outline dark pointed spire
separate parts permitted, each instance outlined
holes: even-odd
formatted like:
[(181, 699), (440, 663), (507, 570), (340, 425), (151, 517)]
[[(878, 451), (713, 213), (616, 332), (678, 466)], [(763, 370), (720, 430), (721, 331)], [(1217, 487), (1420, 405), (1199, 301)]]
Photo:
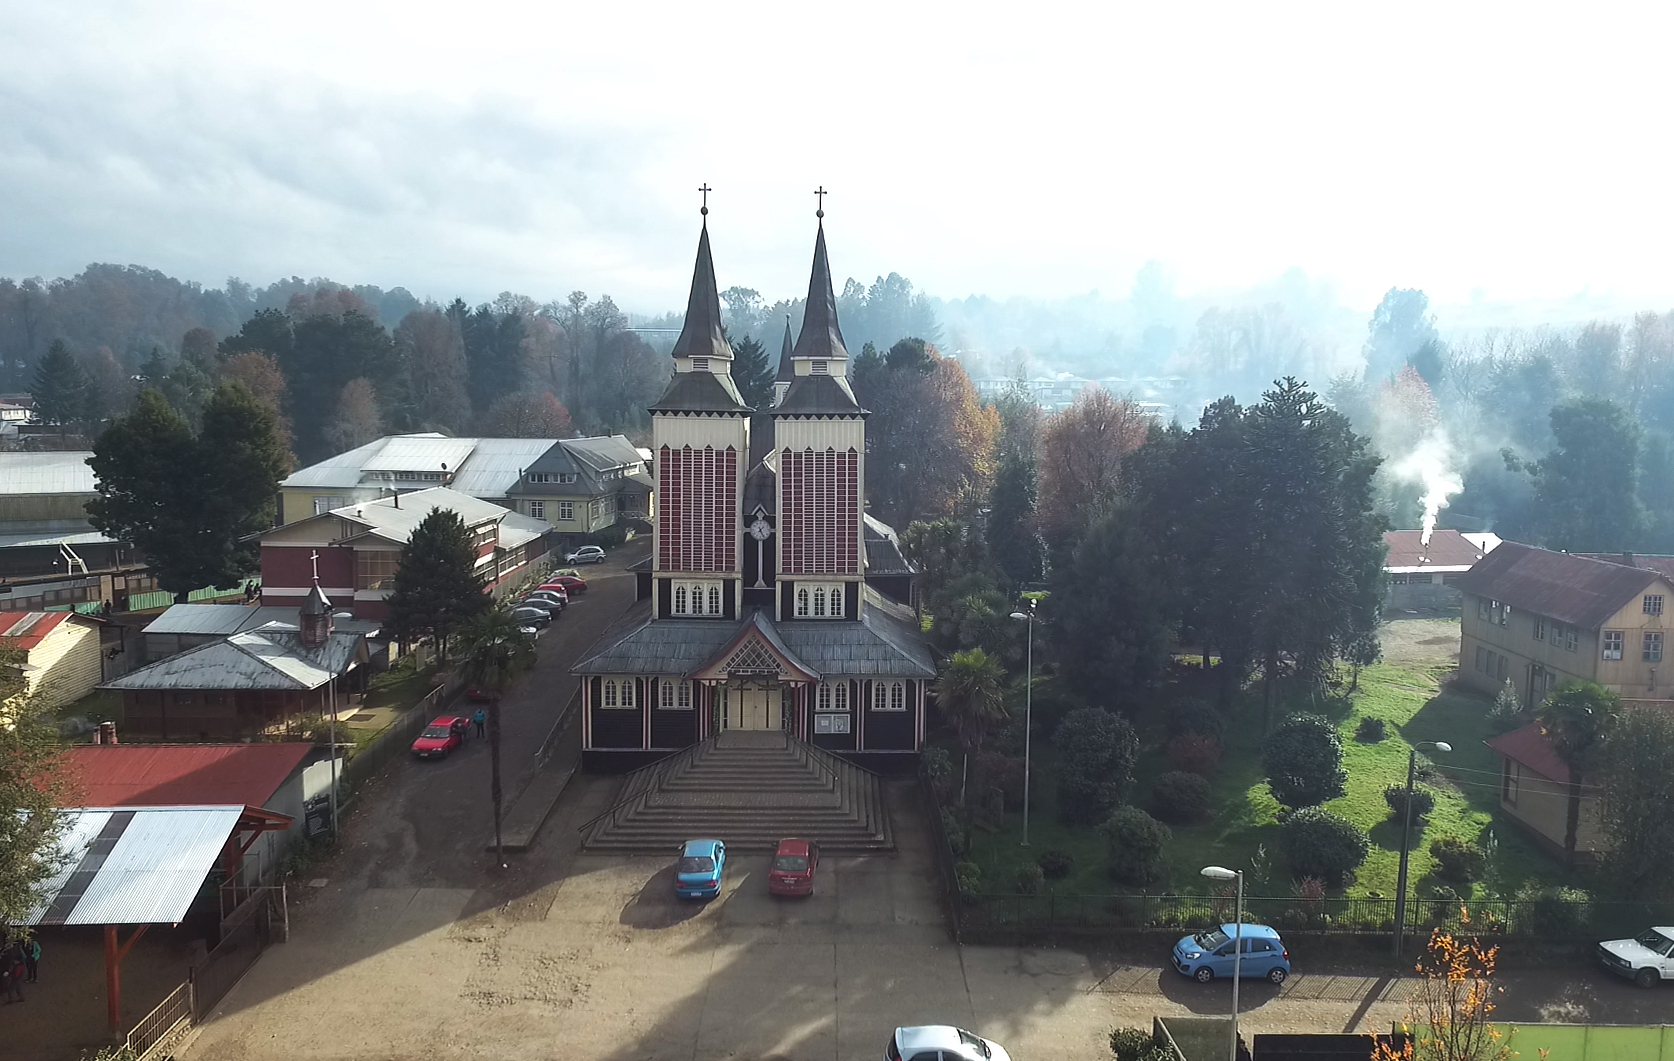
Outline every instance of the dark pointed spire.
[(707, 205), (701, 209), (704, 217), (687, 309), (682, 331), (671, 352), (674, 358), (710, 358), (730, 361), (734, 355), (722, 331), (722, 320), (707, 227)]
[(789, 383), (794, 377), (794, 371), (792, 360), (794, 344), (790, 321), (790, 315), (787, 314), (784, 334), (776, 378), (776, 382)]
[[(811, 276), (802, 328), (791, 355), (796, 358), (846, 359), (848, 355), (840, 330), (823, 228), (822, 219), (818, 229)], [(817, 213), (823, 220), (823, 208)]]

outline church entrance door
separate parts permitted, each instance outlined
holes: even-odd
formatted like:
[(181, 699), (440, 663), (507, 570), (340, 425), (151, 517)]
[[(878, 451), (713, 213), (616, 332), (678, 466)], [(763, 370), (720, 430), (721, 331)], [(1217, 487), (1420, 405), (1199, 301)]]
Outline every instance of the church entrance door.
[(727, 728), (749, 730), (773, 730), (781, 728), (780, 692), (776, 687), (765, 687), (754, 685), (746, 685), (741, 688), (734, 688), (728, 698), (728, 711)]

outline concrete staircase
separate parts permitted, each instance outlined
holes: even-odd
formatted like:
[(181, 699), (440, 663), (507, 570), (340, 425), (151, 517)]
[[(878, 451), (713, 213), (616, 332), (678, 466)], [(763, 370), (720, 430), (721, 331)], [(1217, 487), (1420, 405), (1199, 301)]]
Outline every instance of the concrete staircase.
[(672, 854), (686, 839), (721, 838), (733, 851), (772, 851), (780, 838), (799, 837), (816, 841), (826, 853), (869, 853), (894, 851), (893, 835), (877, 775), (779, 731), (728, 731), (627, 776), (613, 808), (582, 827), (584, 849)]

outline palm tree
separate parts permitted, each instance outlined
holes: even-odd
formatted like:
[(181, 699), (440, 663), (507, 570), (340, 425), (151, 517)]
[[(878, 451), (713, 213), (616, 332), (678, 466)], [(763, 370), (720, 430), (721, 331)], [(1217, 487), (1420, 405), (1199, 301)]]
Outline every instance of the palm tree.
[(935, 687), (939, 709), (957, 732), (966, 757), (961, 786), (961, 804), (965, 803), (965, 780), (971, 755), (978, 752), (989, 727), (1008, 718), (1003, 695), (1004, 671), (999, 662), (979, 647), (956, 652), (946, 661)]
[(1568, 808), (1564, 846), (1566, 853), (1573, 854), (1577, 841), (1583, 768), (1587, 766), (1591, 753), (1621, 712), (1619, 696), (1592, 682), (1570, 682), (1558, 687), (1540, 707), (1537, 717), (1542, 733), (1570, 769)]
[(491, 761), (491, 797), (493, 808), (497, 863), (504, 869), (501, 828), (503, 794), (500, 773), (500, 728), (499, 697), (523, 671), (534, 663), (534, 640), (523, 631), (505, 608), (498, 608), (472, 618), (460, 631), (461, 653), (460, 674), (467, 684), (486, 690), (490, 696), (487, 714), (487, 724)]

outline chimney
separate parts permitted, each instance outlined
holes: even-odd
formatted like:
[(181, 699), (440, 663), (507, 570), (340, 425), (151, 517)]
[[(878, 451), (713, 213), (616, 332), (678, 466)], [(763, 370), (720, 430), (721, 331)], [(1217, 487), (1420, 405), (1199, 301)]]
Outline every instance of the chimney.
[(399, 500), (400, 494), (399, 490), (393, 490), (393, 504), (396, 509), (401, 508)]
[(104, 721), (99, 724), (95, 737), (95, 743), (103, 745), (115, 745), (119, 743), (116, 731), (116, 725), (114, 721)]
[(1621, 554), (1621, 563), (1632, 568), (1636, 566), (1634, 553), (1624, 550)]

